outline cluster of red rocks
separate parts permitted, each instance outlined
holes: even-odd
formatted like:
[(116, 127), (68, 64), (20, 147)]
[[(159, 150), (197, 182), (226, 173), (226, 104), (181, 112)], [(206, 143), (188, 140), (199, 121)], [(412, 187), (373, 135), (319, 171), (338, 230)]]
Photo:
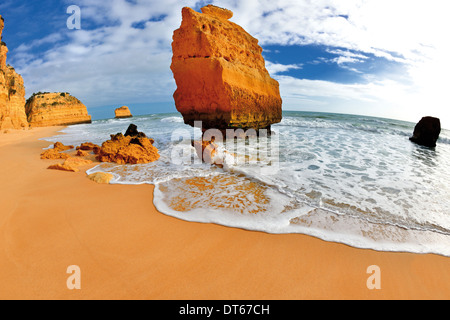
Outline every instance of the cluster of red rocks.
[[(71, 145), (67, 146), (59, 142), (54, 143), (53, 149), (48, 149), (41, 154), (41, 159), (52, 160), (64, 160), (64, 162), (49, 166), (48, 169), (76, 172), (79, 172), (79, 167), (91, 164), (95, 161), (104, 162), (110, 162), (120, 164), (143, 164), (153, 162), (159, 159), (160, 156), (157, 148), (153, 146), (154, 140), (147, 138), (144, 133), (137, 131), (137, 127), (132, 124), (128, 129), (125, 134), (119, 133), (111, 136), (111, 139), (105, 142), (101, 146), (88, 142), (84, 143), (79, 146), (75, 147)], [(98, 179), (99, 175), (94, 173), (92, 180)], [(73, 153), (66, 153), (72, 149)], [(109, 175), (110, 178), (112, 179), (112, 175)]]

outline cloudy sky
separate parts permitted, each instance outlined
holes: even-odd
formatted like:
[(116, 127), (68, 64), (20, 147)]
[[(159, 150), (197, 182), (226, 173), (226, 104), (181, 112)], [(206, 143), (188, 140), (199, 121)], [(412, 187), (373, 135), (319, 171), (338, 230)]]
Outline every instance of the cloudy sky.
[[(247, 0), (243, 1), (231, 0), (203, 1), (187, 0), (112, 0), (108, 1), (84, 0), (49, 0), (35, 1), (1, 0), (0, 13), (5, 19), (3, 38), (9, 49), (8, 61), (24, 78), (28, 96), (37, 91), (68, 91), (85, 103), (94, 118), (112, 117), (110, 108), (125, 105), (131, 106), (137, 114), (175, 111), (172, 95), (175, 90), (175, 83), (170, 69), (172, 33), (181, 25), (181, 7), (188, 6), (197, 10), (209, 3), (230, 9), (235, 13), (232, 19), (260, 41), (268, 70), (280, 83), (284, 110), (296, 110), (361, 114), (408, 120), (416, 122), (423, 116), (430, 115), (440, 117), (444, 127), (450, 128), (450, 105), (447, 95), (450, 71), (450, 47), (447, 34), (450, 29), (450, 20), (447, 16), (447, 0)], [(72, 4), (81, 8), (81, 30), (68, 30), (67, 25), (67, 9)]]

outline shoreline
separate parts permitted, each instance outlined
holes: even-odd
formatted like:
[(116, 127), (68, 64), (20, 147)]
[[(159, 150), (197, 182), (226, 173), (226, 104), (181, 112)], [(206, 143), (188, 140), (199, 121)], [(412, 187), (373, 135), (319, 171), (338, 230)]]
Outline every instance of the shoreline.
[[(0, 299), (94, 299), (229, 300), (367, 299), (450, 299), (450, 258), (438, 255), (375, 251), (355, 248), (299, 234), (273, 234), (181, 220), (158, 212), (153, 203), (154, 185), (99, 185), (87, 179), (84, 167), (77, 174), (46, 169), (57, 160), (41, 160), (38, 155), (51, 143), (39, 139), (54, 136), (63, 127), (52, 127), (0, 134), (0, 177), (0, 192), (2, 199), (0, 205)], [(68, 290), (66, 283), (68, 277), (67, 268), (77, 264), (81, 270), (81, 290)], [(368, 277), (367, 268), (374, 265), (379, 266), (381, 271), (381, 290), (369, 290), (366, 285)]]

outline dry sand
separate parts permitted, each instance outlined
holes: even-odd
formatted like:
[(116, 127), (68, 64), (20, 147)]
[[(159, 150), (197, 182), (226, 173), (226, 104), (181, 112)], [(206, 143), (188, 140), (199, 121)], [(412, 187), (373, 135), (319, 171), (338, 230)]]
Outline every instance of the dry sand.
[[(41, 149), (51, 144), (37, 139), (54, 135), (61, 128), (43, 128), (0, 135), (0, 299), (242, 299), (296, 300), (301, 299), (450, 299), (450, 258), (434, 255), (423, 255), (404, 253), (390, 253), (362, 250), (301, 235), (273, 235), (230, 228), (216, 225), (185, 222), (159, 213), (153, 205), (153, 186), (98, 185), (86, 178), (85, 170), (75, 173), (54, 171), (45, 169), (58, 161), (40, 160)], [(81, 290), (69, 290), (66, 285), (67, 267), (76, 264), (81, 268)], [(366, 285), (369, 275), (366, 268), (375, 264), (381, 268), (381, 290), (369, 290)]]

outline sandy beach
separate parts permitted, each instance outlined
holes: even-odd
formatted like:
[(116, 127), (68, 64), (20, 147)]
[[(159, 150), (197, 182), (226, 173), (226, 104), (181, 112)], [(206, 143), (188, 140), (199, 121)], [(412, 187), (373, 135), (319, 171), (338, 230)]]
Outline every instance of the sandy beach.
[[(217, 225), (185, 222), (159, 213), (153, 205), (153, 187), (149, 185), (133, 186), (97, 184), (86, 178), (85, 168), (76, 173), (47, 170), (48, 166), (59, 161), (41, 160), (39, 155), (50, 143), (38, 139), (54, 135), (61, 127), (52, 127), (0, 134), (0, 299), (194, 299), (266, 299), (270, 300), (327, 299), (450, 299), (450, 258), (436, 255), (422, 255), (406, 253), (391, 253), (357, 249), (344, 245), (322, 241), (312, 237), (299, 235), (274, 235), (224, 227)], [(66, 285), (67, 267), (75, 264), (81, 268), (81, 290), (69, 290)], [(367, 267), (377, 264), (381, 271), (381, 290), (367, 289)]]

